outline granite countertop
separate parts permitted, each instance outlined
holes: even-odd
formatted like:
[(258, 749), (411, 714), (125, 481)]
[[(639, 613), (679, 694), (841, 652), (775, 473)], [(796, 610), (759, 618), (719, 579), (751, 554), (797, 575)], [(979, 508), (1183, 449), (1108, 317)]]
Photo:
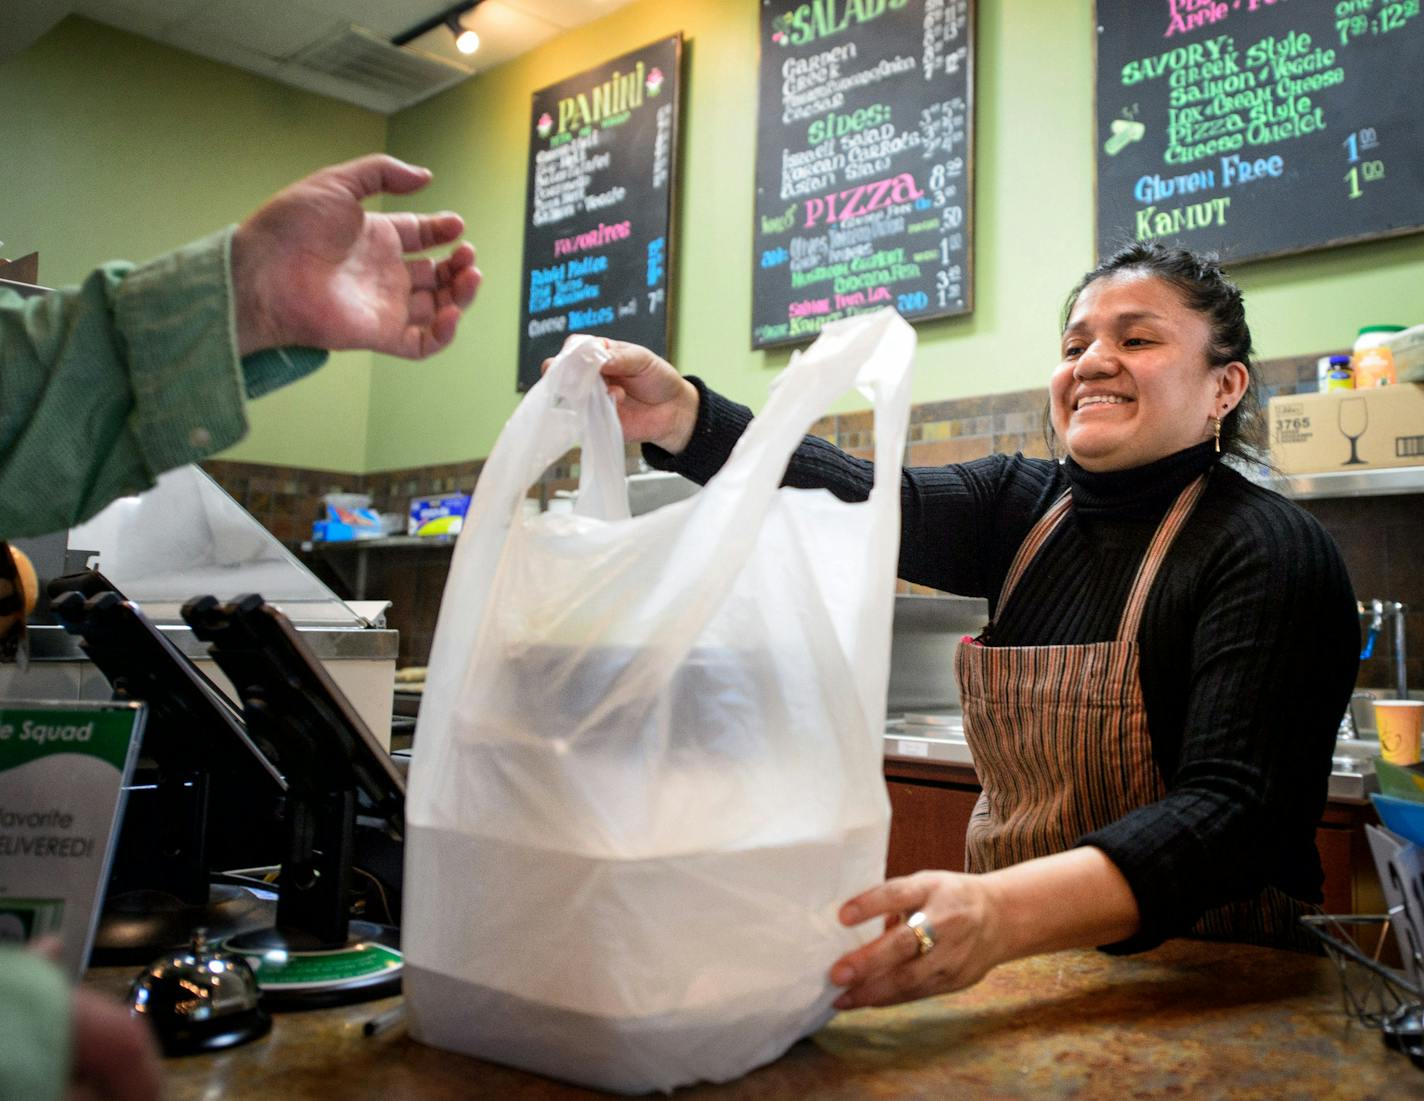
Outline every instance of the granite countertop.
[[(1184, 1097), (1194, 1099), (1424, 1099), (1424, 1073), (1382, 1045), (1377, 1032), (1349, 1021), (1343, 1013), (1338, 976), (1325, 958), (1259, 948), (1181, 940), (1140, 956), (1116, 957), (1083, 949), (1006, 964), (970, 990), (890, 1009), (846, 1012), (774, 1063), (732, 1083), (677, 1091), (687, 1101), (740, 1098), (762, 1101), (981, 1098), (1007, 1099)], [(269, 1037), (227, 1052), (167, 1061), (168, 1101), (240, 1101), (244, 1099), (426, 1101), (473, 1097), (541, 1101), (612, 1096), (421, 1046), (399, 1026), (372, 1039), (362, 1036), (362, 1023), (396, 1003), (389, 999), (357, 1006), (279, 1015)], [(112, 968), (91, 972), (88, 984), (118, 992), (132, 972)]]

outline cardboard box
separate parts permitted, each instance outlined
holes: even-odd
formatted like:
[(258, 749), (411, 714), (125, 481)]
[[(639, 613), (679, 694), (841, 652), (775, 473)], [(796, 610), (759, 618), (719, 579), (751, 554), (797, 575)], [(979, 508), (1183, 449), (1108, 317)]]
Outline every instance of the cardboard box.
[(1402, 384), (1396, 386), (1271, 397), (1269, 404), (1270, 448), (1273, 461), (1288, 474), (1424, 465), (1424, 385)]

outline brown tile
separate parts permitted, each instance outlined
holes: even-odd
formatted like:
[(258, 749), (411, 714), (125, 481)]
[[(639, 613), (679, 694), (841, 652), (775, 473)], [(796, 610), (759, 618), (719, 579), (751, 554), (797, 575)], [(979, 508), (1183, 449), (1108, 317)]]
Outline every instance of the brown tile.
[(1047, 403), (1047, 388), (1039, 388), (994, 395), (990, 399), (991, 413), (1029, 413), (1041, 415)]
[(990, 454), (989, 439), (982, 437), (974, 438), (958, 438), (926, 444), (918, 444), (909, 448), (908, 466), (938, 466), (967, 461)]
[(993, 398), (989, 395), (983, 395), (960, 398), (953, 401), (954, 410), (953, 416), (957, 418), (978, 417), (987, 417), (991, 414)]
[(1022, 450), (1024, 455), (1028, 457), (1047, 459), (1054, 458), (1050, 450), (1048, 443), (1043, 434), (1039, 432), (1027, 436)]
[(873, 411), (866, 410), (842, 414), (837, 417), (837, 424), (838, 432), (843, 436), (849, 433), (869, 433), (873, 431), (874, 419)]
[(1020, 411), (993, 413), (990, 420), (994, 434), (1022, 434), (1038, 428), (1041, 422), (1039, 417), (1032, 413)]
[(913, 406), (911, 412), (911, 423), (919, 423), (935, 421), (948, 421), (956, 415), (957, 401), (947, 401), (928, 402)]
[(956, 437), (989, 436), (992, 431), (992, 417), (988, 414), (971, 417), (958, 418), (950, 421), (951, 436)]

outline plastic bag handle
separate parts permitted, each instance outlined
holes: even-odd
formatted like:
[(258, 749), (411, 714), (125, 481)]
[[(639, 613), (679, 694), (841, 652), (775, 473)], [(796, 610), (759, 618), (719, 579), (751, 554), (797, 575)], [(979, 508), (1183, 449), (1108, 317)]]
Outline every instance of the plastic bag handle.
[[(688, 503), (710, 521), (699, 526), (699, 540), (680, 550), (682, 575), (699, 577), (701, 583), (686, 595), (678, 610), (678, 637), (693, 638), (718, 610), (729, 586), (755, 550), (762, 525), (783, 478), (788, 461), (812, 425), (842, 393), (856, 385), (874, 404), (876, 470), (868, 506), (892, 526), (899, 507), (901, 461), (907, 431), (912, 359), (917, 337), (912, 327), (891, 308), (827, 325), (810, 349), (795, 356), (776, 381), (766, 407), (751, 422), (721, 470)], [(867, 566), (893, 575), (899, 532), (898, 524), (876, 554), (885, 558)], [(683, 657), (669, 648), (658, 659), (672, 669)]]
[(601, 367), (612, 358), (600, 340), (589, 336), (577, 336), (555, 357), (544, 377), (529, 390), (507, 423), (481, 473), (470, 509), (475, 516), (497, 516), (512, 521), (529, 489), (553, 463), (577, 444), (581, 446), (579, 491), (575, 512), (612, 520), (629, 518), (624, 466), (624, 443), (615, 405), (600, 376)]
[(854, 387), (872, 402), (875, 439), (875, 474), (871, 498), (878, 503), (887, 493), (899, 499), (901, 459), (907, 431), (911, 368), (916, 339), (914, 329), (892, 309), (828, 324), (810, 349), (794, 354), (788, 367), (775, 379), (767, 406), (751, 422), (720, 472), (708, 483), (709, 487), (723, 481), (745, 484), (747, 491), (768, 497), (779, 487), (789, 460), (813, 424), (842, 393)]

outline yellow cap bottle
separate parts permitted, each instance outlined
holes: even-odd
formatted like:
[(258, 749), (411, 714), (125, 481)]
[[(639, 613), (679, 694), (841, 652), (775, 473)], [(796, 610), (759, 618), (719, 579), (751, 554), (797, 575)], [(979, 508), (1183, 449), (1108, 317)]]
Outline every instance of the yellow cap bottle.
[(1351, 357), (1343, 355), (1331, 355), (1329, 359), (1329, 368), (1324, 387), (1325, 391), (1346, 390), (1351, 390), (1355, 388), (1354, 374), (1351, 365)]

